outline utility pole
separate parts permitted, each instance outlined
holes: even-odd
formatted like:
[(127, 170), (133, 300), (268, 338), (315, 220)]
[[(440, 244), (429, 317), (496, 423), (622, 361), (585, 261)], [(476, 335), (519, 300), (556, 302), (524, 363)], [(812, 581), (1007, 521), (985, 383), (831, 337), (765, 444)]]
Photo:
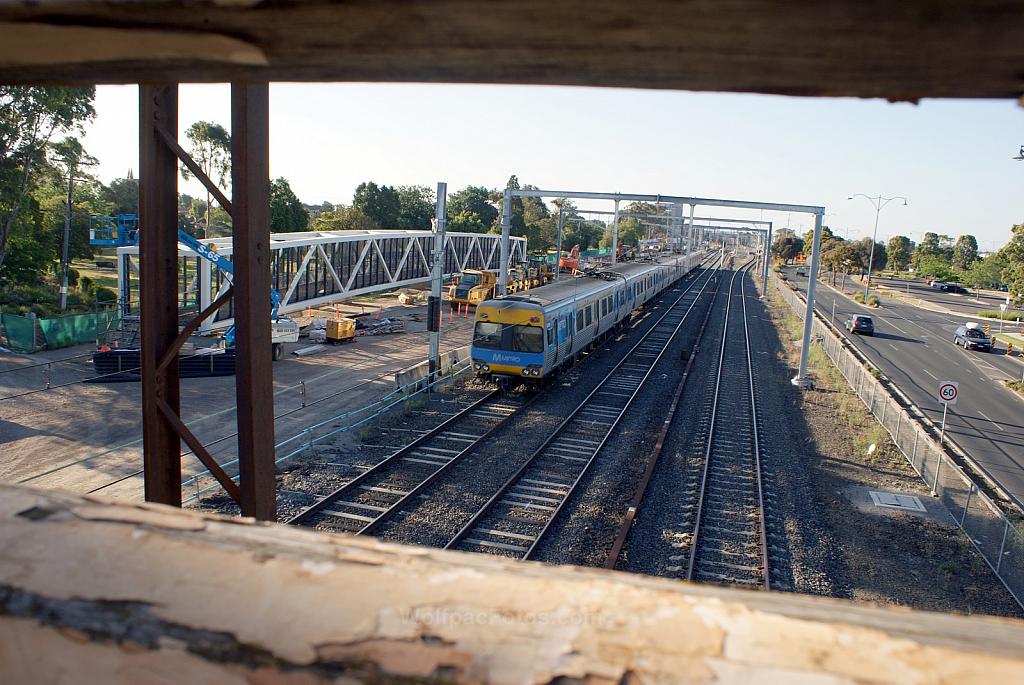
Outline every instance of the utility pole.
[(692, 251), (692, 239), (695, 205), (691, 204), (689, 207), (689, 214), (685, 234), (685, 248), (684, 257), (688, 258)]
[(615, 200), (614, 205), (614, 214), (612, 232), (611, 259), (611, 266), (614, 267), (617, 261), (618, 228), (619, 216), (619, 200)]
[(511, 223), (511, 210), (512, 200), (511, 189), (506, 188), (504, 192), (502, 209), (501, 222), (500, 256), (501, 262), (499, 266), (498, 283), (498, 295), (505, 295), (507, 291), (508, 275), (509, 247)]
[(69, 156), (68, 163), (68, 187), (62, 248), (61, 269), (61, 278), (59, 296), (59, 307), (61, 311), (66, 310), (68, 289), (68, 279), (71, 225), (73, 208), (73, 183), (76, 166)]
[(428, 302), (429, 360), (428, 368), (429, 372), (428, 385), (433, 383), (440, 368), (440, 328), (441, 306), (441, 292), (445, 251), (444, 246), (446, 215), (446, 182), (438, 182), (437, 187), (434, 226), (435, 236), (431, 274), (431, 295)]
[(559, 213), (557, 231), (557, 248), (554, 281), (559, 280), (560, 274), (560, 263), (562, 248), (562, 243), (564, 224), (564, 208), (560, 206), (559, 209)]

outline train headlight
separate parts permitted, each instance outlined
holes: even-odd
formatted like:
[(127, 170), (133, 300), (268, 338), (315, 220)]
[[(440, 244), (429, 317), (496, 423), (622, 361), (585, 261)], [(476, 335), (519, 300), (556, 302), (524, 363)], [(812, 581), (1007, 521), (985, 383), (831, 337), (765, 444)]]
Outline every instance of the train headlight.
[(535, 369), (532, 370), (532, 374), (535, 376), (539, 375), (539, 370), (535, 368)]
[(530, 370), (527, 368), (523, 368), (521, 374), (522, 372), (522, 375), (526, 376), (530, 375)]
[(481, 368), (481, 364), (479, 363), (474, 363), (474, 367), (476, 370), (480, 370)]

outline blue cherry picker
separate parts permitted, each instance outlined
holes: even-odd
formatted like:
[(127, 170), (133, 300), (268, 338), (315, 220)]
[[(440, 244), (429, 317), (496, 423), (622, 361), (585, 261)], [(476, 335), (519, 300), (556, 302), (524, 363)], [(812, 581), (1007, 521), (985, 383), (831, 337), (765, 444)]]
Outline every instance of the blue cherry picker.
[[(272, 358), (275, 362), (283, 356), (283, 344), (287, 342), (297, 342), (299, 337), (299, 324), (292, 319), (279, 315), (282, 296), (272, 287), (270, 291), (271, 311), (271, 322)], [(181, 229), (178, 229), (178, 241), (212, 264), (225, 274), (225, 278), (231, 283), (233, 277), (233, 263), (213, 248), (201, 242)], [(235, 342), (235, 328), (233, 324), (221, 337), (225, 347), (232, 347)]]

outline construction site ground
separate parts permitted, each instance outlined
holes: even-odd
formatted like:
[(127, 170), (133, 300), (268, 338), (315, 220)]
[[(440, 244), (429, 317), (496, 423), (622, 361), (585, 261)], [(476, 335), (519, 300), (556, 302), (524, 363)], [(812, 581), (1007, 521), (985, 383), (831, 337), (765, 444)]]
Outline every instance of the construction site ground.
[[(5, 457), (0, 463), (0, 479), (79, 493), (95, 493), (122, 500), (137, 500), (143, 497), (141, 389), (140, 382), (96, 383), (76, 382), (95, 375), (89, 356), (92, 345), (25, 355), (0, 351), (0, 399), (0, 423), (0, 441)], [(395, 389), (394, 372), (427, 359), (426, 306), (400, 305), (394, 295), (339, 305), (341, 316), (365, 312), (367, 316), (405, 320), (405, 333), (360, 336), (352, 343), (330, 346), (312, 355), (297, 358), (292, 351), (313, 345), (306, 337), (286, 345), (285, 357), (274, 364), (276, 442), (302, 433), (307, 426), (371, 404)], [(234, 376), (181, 380), (181, 413), (188, 426), (220, 463), (232, 459), (237, 455)], [(449, 310), (444, 308), (441, 352), (469, 344), (473, 315), (449, 321)], [(197, 458), (188, 453), (181, 459), (185, 478), (203, 469)], [(332, 316), (334, 308), (324, 308), (317, 316)], [(293, 316), (304, 324), (305, 311)]]

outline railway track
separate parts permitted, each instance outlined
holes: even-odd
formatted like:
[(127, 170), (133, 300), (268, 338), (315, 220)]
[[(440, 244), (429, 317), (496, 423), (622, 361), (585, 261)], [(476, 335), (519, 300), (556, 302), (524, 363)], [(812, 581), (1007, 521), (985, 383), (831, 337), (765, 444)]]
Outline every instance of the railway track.
[(661, 317), (567, 418), (477, 512), (445, 547), (527, 559), (535, 550), (645, 383), (675, 335), (707, 288), (715, 272), (709, 269), (691, 283), (667, 309)]
[(769, 589), (769, 578), (757, 404), (746, 314), (746, 270), (735, 272), (731, 282), (709, 416), (703, 467), (692, 534), (689, 547), (688, 580), (740, 585)]
[(509, 395), (496, 390), (478, 400), (366, 471), (289, 519), (288, 524), (309, 526), (336, 532), (370, 534), (452, 466), (471, 452), (530, 403), (534, 397)]

